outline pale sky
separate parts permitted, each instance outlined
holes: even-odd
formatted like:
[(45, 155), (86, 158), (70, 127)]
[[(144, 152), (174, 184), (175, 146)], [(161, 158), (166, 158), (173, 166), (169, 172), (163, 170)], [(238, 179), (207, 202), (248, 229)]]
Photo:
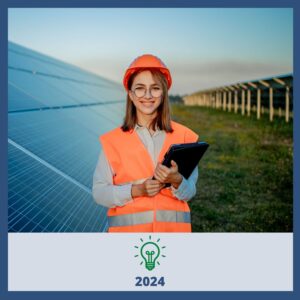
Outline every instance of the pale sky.
[(136, 57), (145, 53), (151, 53), (161, 58), (170, 69), (173, 79), (173, 85), (169, 94), (185, 94), (207, 88), (248, 80), (293, 72), (293, 10), (289, 8), (218, 8), (214, 9), (194, 8), (51, 8), (47, 9), (37, 8), (9, 8), (8, 37), (10, 41), (88, 70), (106, 78), (111, 79), (121, 84), (125, 70)]

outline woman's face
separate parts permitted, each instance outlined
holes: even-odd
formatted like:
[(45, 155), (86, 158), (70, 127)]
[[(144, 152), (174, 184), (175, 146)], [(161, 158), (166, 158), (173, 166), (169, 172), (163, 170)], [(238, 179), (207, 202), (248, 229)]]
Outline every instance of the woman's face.
[[(162, 95), (156, 98), (155, 95), (160, 94), (159, 89), (162, 93), (162, 86), (154, 81), (153, 77), (151, 72), (146, 70), (138, 74), (134, 79), (132, 84), (131, 91), (129, 91), (129, 97), (133, 102), (137, 110), (137, 115), (152, 115), (155, 117), (157, 109), (162, 101)], [(136, 94), (143, 94), (142, 90), (146, 90), (146, 94), (142, 97), (137, 97)]]

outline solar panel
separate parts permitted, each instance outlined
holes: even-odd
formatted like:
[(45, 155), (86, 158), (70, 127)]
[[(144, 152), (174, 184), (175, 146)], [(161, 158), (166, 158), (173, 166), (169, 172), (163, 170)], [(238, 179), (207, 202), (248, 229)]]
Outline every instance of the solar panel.
[(8, 131), (9, 155), (9, 207), (8, 214), (9, 222), (8, 227), (9, 232), (99, 232), (107, 230), (106, 208), (96, 204), (91, 196), (92, 178), (101, 147), (97, 137), (103, 133), (116, 127), (121, 124), (125, 108), (125, 95), (120, 85), (70, 65), (22, 47), (13, 43), (9, 43), (9, 80), (8, 84), (9, 94)]
[(9, 141), (9, 201), (8, 205), (9, 209), (9, 215), (8, 219), (9, 231), (28, 232), (36, 232), (34, 231), (45, 232), (102, 231), (106, 229), (106, 213), (104, 209), (91, 201), (91, 193), (88, 189), (65, 176), (60, 174), (55, 169), (40, 161), (35, 157), (23, 151), (22, 146), (20, 149)]
[(8, 82), (8, 100), (9, 98), (8, 109), (10, 111), (17, 111), (22, 109), (27, 110), (38, 108), (46, 107), (44, 104), (37, 99), (34, 98), (24, 90), (21, 88), (10, 82)]
[(75, 66), (44, 55), (38, 52), (28, 49), (24, 47), (11, 42), (8, 43), (9, 55), (8, 59), (9, 67), (20, 69), (26, 69), (32, 72), (38, 72), (39, 75), (45, 73), (49, 75), (53, 75), (55, 77), (64, 77), (74, 81), (85, 82), (102, 86), (113, 87), (119, 91), (119, 93), (123, 89), (121, 85), (117, 83), (102, 77), (100, 77), (92, 73)]

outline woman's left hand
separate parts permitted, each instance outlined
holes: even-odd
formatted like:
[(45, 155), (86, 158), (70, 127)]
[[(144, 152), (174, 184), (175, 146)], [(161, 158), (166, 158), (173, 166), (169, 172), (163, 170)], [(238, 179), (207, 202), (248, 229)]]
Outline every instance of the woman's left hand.
[(173, 187), (178, 188), (178, 187), (182, 181), (182, 176), (178, 171), (178, 166), (174, 160), (172, 160), (171, 163), (171, 167), (169, 168), (165, 166), (160, 163), (157, 164), (154, 174), (155, 179), (156, 179), (162, 183), (171, 183)]

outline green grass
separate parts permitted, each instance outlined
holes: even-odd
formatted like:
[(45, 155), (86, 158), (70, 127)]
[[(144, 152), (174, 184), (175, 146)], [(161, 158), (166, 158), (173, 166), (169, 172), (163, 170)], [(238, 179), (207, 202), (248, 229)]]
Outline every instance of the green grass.
[(209, 143), (210, 147), (199, 164), (199, 176), (197, 184), (197, 195), (189, 202), (192, 214), (192, 224), (193, 232), (293, 232), (293, 130), (292, 121), (287, 124), (283, 118), (275, 118), (273, 122), (269, 122), (267, 114), (263, 116), (261, 120), (257, 120), (254, 114), (250, 117), (218, 110), (194, 106), (185, 106), (181, 104), (172, 104), (172, 115), (174, 120), (187, 126), (199, 134), (200, 141), (205, 141)]

